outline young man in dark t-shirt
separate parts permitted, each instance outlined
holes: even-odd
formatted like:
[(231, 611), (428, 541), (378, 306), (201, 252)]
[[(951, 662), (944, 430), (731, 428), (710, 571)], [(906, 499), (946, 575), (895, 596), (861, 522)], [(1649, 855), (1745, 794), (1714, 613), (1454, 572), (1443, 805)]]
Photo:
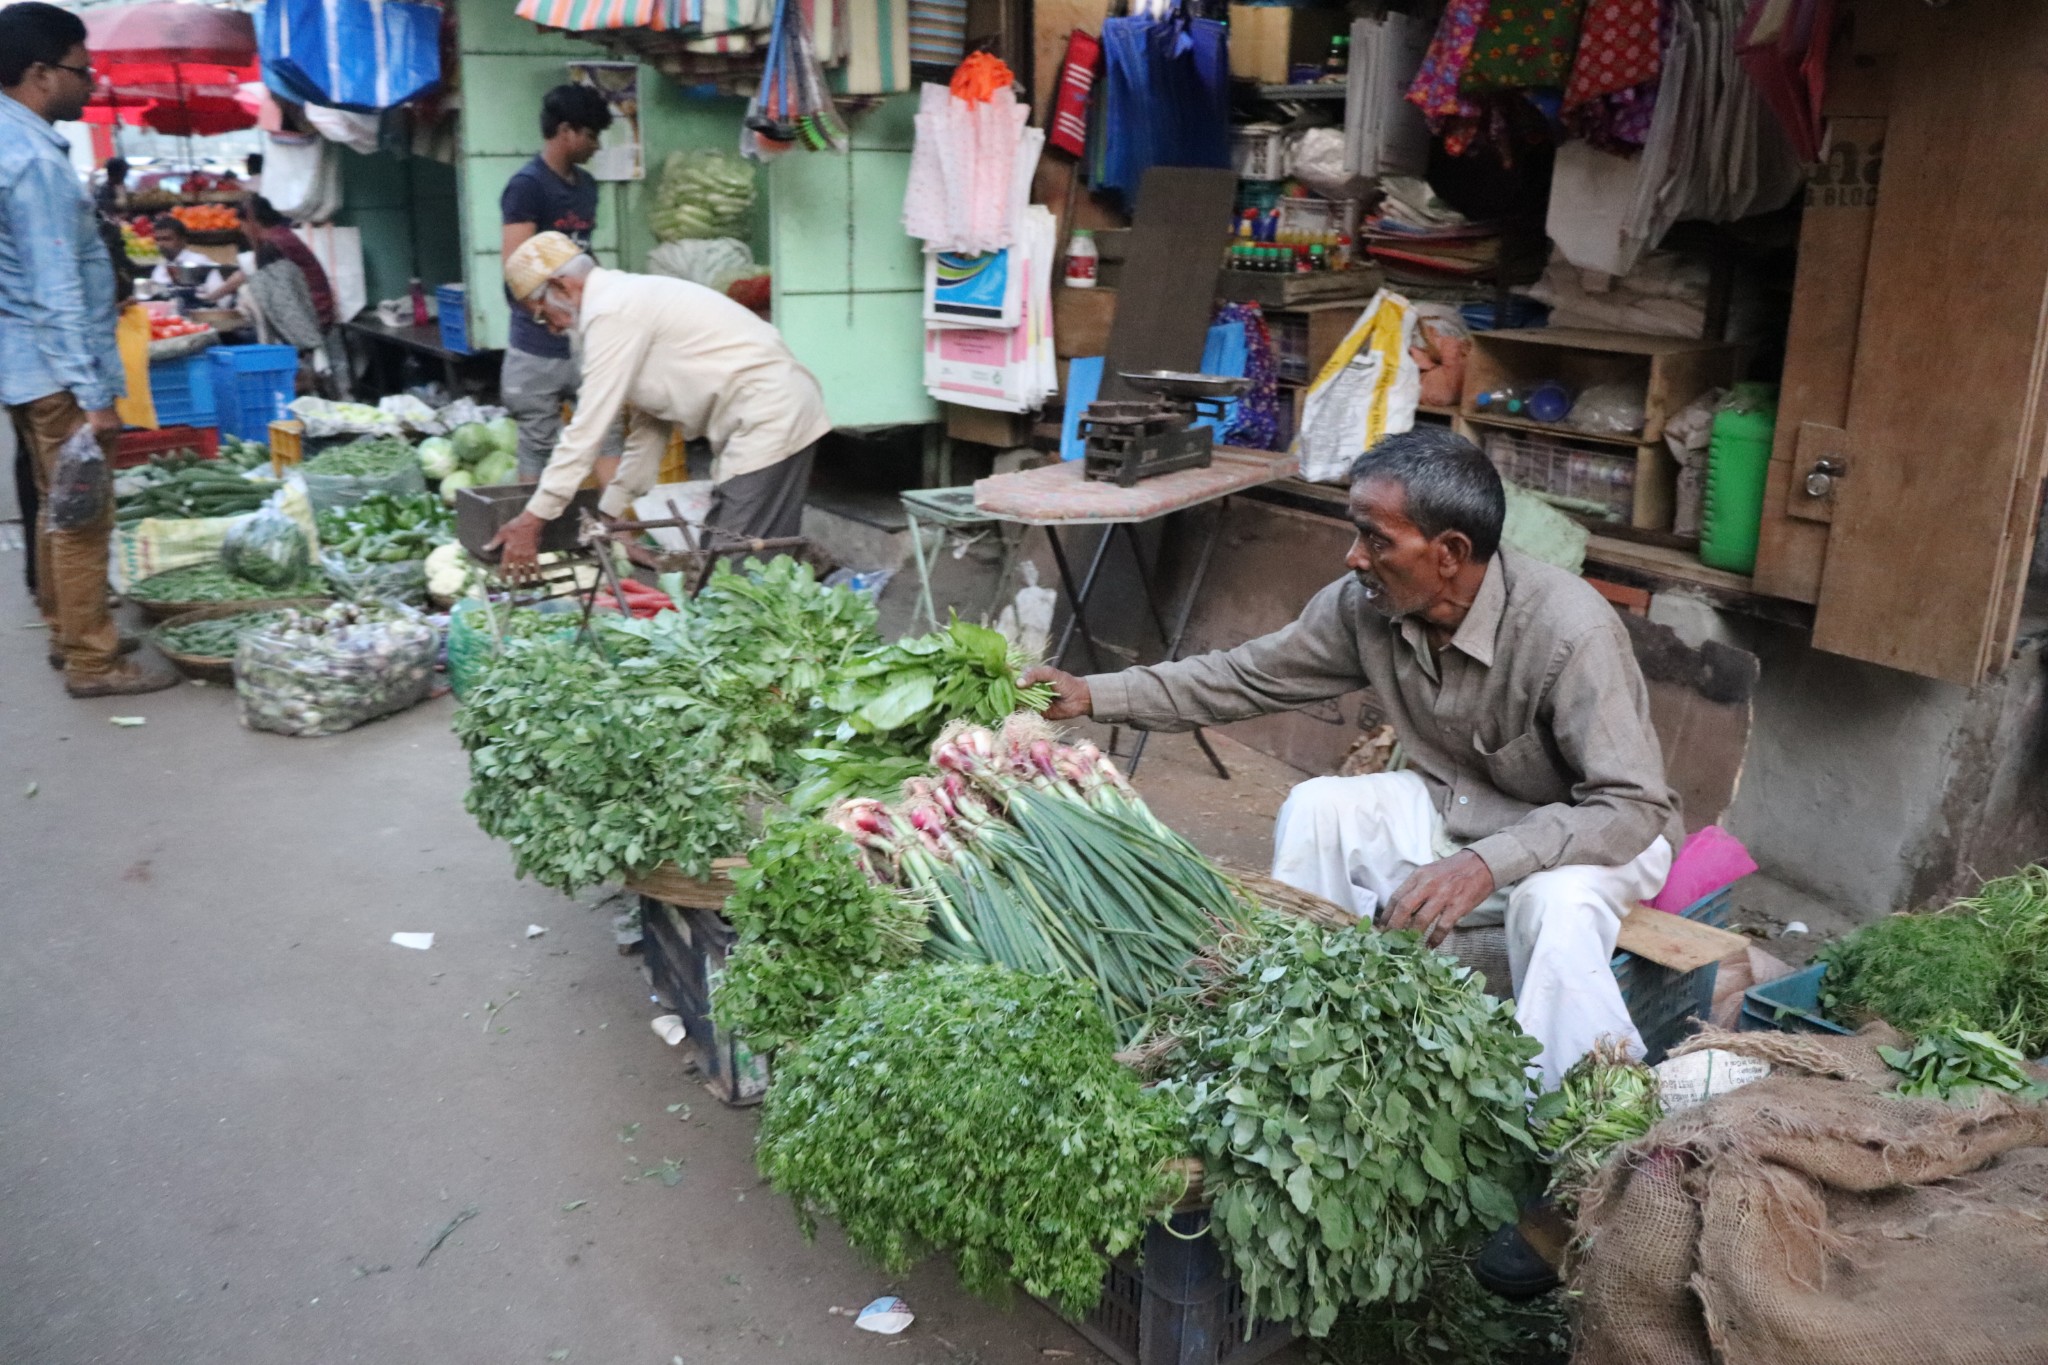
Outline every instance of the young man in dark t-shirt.
[[(597, 182), (582, 167), (599, 149), (599, 138), (612, 119), (604, 96), (589, 86), (566, 84), (550, 89), (542, 100), (540, 120), (543, 143), (540, 153), (511, 177), (501, 195), (502, 251), (506, 257), (537, 232), (561, 232), (587, 248), (595, 225), (598, 200)], [(518, 465), (521, 482), (536, 482), (561, 435), (561, 404), (574, 398), (581, 378), (567, 338), (555, 335), (517, 306), (511, 310), (508, 344), (501, 371), (501, 401), (519, 426)], [(605, 455), (619, 454), (619, 432), (606, 441)]]

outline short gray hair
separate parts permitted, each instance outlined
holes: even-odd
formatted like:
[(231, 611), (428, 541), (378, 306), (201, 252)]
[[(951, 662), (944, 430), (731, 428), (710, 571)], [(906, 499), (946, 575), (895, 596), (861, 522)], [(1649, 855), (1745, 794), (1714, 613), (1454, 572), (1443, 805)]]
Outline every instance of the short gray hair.
[(1426, 426), (1383, 438), (1358, 458), (1350, 469), (1353, 484), (1372, 478), (1397, 483), (1405, 493), (1407, 518), (1427, 537), (1433, 538), (1449, 530), (1459, 531), (1470, 540), (1476, 558), (1487, 561), (1498, 549), (1507, 508), (1502, 480), (1490, 461), (1472, 442), (1442, 427)]

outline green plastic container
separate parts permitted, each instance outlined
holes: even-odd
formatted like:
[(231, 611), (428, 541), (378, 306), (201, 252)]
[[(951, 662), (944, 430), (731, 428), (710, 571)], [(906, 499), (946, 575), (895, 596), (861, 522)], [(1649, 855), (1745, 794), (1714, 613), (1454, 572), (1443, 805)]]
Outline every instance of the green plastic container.
[(1735, 385), (1725, 406), (1715, 415), (1711, 433), (1708, 471), (1702, 509), (1700, 558), (1706, 565), (1747, 575), (1754, 572), (1765, 488), (1776, 417), (1776, 385), (1746, 381)]

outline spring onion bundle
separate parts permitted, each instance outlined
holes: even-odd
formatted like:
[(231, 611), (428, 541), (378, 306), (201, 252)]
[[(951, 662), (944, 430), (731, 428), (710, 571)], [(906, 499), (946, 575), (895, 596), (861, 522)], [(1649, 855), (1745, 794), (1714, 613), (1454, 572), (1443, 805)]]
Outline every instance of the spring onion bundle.
[(1254, 908), (1227, 876), (1155, 817), (1108, 759), (1092, 744), (1061, 745), (1037, 718), (1018, 714), (997, 733), (975, 726), (953, 727), (932, 752), (941, 777), (911, 779), (897, 807), (869, 799), (842, 803), (832, 818), (866, 850), (877, 878), (919, 898), (931, 908), (932, 954), (947, 960), (994, 963), (1037, 974), (1070, 976), (1093, 984), (1105, 1013), (1126, 1043), (1141, 1031), (1143, 1018), (1169, 993), (1201, 983), (1197, 962), (1227, 933), (1253, 916)]

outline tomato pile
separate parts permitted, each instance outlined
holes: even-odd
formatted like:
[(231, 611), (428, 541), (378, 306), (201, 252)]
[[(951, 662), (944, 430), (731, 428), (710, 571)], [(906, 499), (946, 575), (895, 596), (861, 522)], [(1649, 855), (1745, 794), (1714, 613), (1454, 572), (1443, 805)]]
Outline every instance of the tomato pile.
[(182, 205), (171, 209), (171, 214), (190, 231), (232, 231), (240, 226), (240, 215), (234, 207), (220, 204), (202, 204), (198, 205)]
[(211, 330), (208, 326), (179, 317), (152, 317), (150, 327), (152, 341), (199, 334)]

